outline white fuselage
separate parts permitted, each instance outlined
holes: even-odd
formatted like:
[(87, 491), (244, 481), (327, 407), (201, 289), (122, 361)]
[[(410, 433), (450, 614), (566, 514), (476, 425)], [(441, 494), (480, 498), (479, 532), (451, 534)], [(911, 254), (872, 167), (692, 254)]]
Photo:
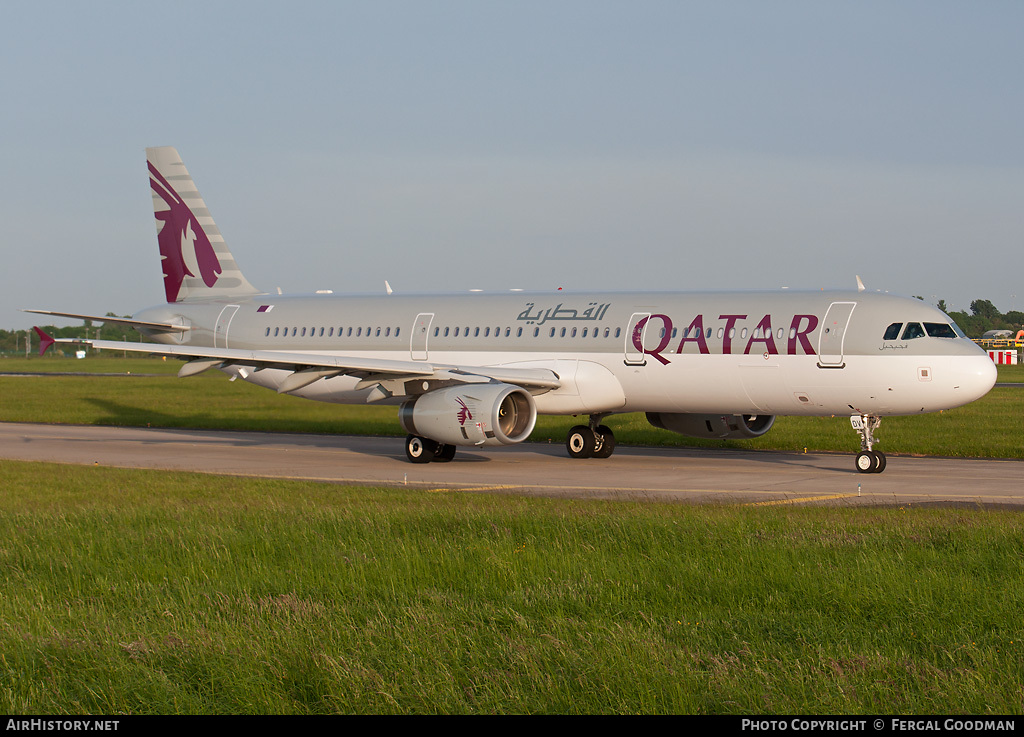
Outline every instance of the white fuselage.
[[(509, 294), (346, 296), (321, 295), (298, 297), (266, 295), (240, 300), (166, 304), (143, 311), (136, 318), (184, 324), (192, 328), (181, 336), (153, 335), (154, 339), (168, 344), (400, 360), (441, 367), (477, 366), (548, 370), (558, 377), (559, 388), (533, 392), (539, 414), (590, 414), (643, 412), (809, 415), (861, 414), (882, 416), (936, 411), (965, 404), (984, 395), (995, 382), (995, 367), (982, 350), (950, 327), (941, 338), (922, 328), (920, 337), (900, 337), (913, 332), (902, 326), (951, 326), (949, 316), (919, 300), (867, 292), (780, 292), (675, 293)], [(289, 393), (315, 400), (342, 403), (365, 403), (370, 395), (360, 376), (340, 375), (319, 380)], [(291, 372), (280, 368), (249, 370), (237, 361), (223, 370), (266, 388), (278, 389)], [(896, 338), (885, 337), (897, 323)]]

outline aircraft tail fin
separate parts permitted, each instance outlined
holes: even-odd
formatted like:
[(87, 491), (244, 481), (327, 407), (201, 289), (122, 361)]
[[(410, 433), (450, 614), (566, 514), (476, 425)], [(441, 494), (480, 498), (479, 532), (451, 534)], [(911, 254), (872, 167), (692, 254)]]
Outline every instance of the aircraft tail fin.
[(172, 147), (146, 148), (146, 150), (167, 303), (223, 298), (230, 299), (261, 294), (242, 274), (177, 151)]

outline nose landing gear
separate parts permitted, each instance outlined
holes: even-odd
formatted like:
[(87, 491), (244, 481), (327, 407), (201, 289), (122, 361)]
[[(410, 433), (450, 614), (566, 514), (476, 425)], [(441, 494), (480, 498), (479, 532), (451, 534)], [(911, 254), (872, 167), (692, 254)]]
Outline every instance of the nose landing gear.
[(886, 468), (886, 456), (881, 452), (873, 449), (874, 439), (874, 432), (880, 426), (881, 418), (876, 416), (855, 414), (850, 417), (853, 429), (861, 436), (861, 452), (856, 455), (855, 466), (859, 473), (880, 473)]

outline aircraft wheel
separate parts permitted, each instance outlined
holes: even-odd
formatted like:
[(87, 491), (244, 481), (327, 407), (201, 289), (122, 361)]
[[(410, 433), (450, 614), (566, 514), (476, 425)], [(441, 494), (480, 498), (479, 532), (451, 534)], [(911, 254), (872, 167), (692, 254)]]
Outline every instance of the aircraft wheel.
[(406, 454), (409, 461), (413, 463), (428, 463), (434, 458), (437, 446), (436, 441), (412, 435), (409, 435), (406, 440)]
[(858, 472), (863, 473), (874, 473), (877, 465), (877, 460), (875, 454), (869, 451), (862, 451), (856, 456), (855, 465)]
[(878, 451), (871, 451), (876, 458), (876, 462), (873, 471), (875, 473), (879, 473), (883, 472), (886, 466), (886, 456), (882, 452)]
[(570, 431), (567, 437), (566, 445), (569, 456), (573, 458), (588, 458), (594, 455), (597, 442), (594, 432), (588, 426), (575, 426)]
[(451, 461), (454, 457), (456, 452), (457, 446), (452, 444), (438, 444), (434, 454), (433, 460), (439, 462), (446, 462)]
[(608, 458), (613, 454), (616, 444), (616, 439), (611, 429), (606, 426), (602, 425), (597, 427), (596, 432), (596, 438), (597, 446), (593, 454), (594, 458)]

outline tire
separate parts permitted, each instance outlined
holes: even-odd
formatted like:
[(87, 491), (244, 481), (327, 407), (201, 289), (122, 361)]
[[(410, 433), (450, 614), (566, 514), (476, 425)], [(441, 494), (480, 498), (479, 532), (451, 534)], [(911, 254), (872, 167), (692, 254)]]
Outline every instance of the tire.
[(596, 437), (589, 427), (585, 426), (575, 426), (570, 431), (566, 440), (566, 446), (569, 456), (573, 458), (589, 458), (593, 456), (596, 446)]
[(872, 473), (882, 473), (886, 466), (886, 456), (882, 452), (878, 451), (871, 451), (876, 458), (876, 462)]
[(597, 441), (598, 446), (593, 453), (593, 458), (608, 458), (613, 454), (616, 444), (616, 439), (611, 429), (606, 426), (602, 425), (596, 429)]
[(875, 454), (869, 451), (863, 451), (858, 453), (855, 459), (855, 464), (856, 468), (859, 473), (874, 473), (878, 463)]
[(450, 462), (454, 457), (456, 452), (457, 446), (450, 444), (438, 444), (434, 454), (433, 460), (436, 462)]
[(413, 435), (407, 437), (405, 447), (407, 458), (410, 462), (415, 464), (428, 463), (434, 458), (437, 446), (436, 441)]

